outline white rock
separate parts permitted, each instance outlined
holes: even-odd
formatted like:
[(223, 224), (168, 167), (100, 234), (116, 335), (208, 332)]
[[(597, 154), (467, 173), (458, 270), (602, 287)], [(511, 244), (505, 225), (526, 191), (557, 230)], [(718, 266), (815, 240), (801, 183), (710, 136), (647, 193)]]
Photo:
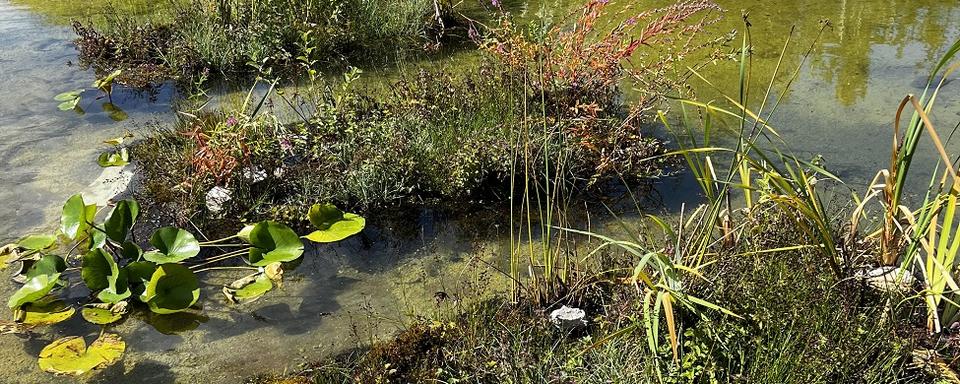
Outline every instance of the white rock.
[(855, 273), (855, 277), (864, 282), (869, 286), (882, 292), (891, 293), (897, 292), (902, 293), (907, 293), (914, 287), (916, 280), (910, 271), (892, 266), (885, 266), (871, 269), (867, 268), (859, 270)]
[(549, 315), (551, 322), (563, 331), (568, 332), (577, 328), (585, 326), (587, 323), (585, 311), (581, 309), (564, 305), (560, 308), (553, 311)]
[(216, 186), (207, 193), (205, 197), (205, 204), (208, 211), (216, 215), (222, 212), (224, 204), (231, 200), (231, 192), (229, 189)]

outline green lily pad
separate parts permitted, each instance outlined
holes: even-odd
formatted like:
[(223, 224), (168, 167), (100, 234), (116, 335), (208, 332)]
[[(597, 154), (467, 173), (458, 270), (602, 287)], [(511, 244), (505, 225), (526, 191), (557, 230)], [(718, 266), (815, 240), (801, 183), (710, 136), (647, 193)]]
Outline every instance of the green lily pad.
[(83, 255), (81, 267), (81, 277), (88, 289), (95, 292), (107, 288), (109, 284), (107, 278), (112, 272), (111, 263), (114, 264), (112, 258), (101, 249), (94, 249)]
[(130, 286), (131, 291), (138, 297), (142, 295), (148, 282), (149, 282), (157, 268), (157, 265), (148, 261), (138, 261), (127, 264), (124, 268), (127, 272), (127, 276)]
[(82, 337), (74, 336), (67, 337), (56, 340), (42, 349), (39, 355), (39, 366), (44, 371), (57, 374), (80, 375), (93, 370), (104, 368), (117, 362), (125, 351), (125, 344), (118, 334), (104, 333), (88, 347)]
[(285, 225), (271, 221), (265, 221), (257, 224), (250, 232), (250, 243), (254, 246), (250, 249), (247, 262), (255, 266), (265, 266), (274, 262), (288, 262), (299, 258), (303, 253), (303, 243), (295, 232)]
[(104, 247), (107, 240), (107, 236), (105, 232), (97, 230), (90, 231), (89, 245), (89, 249), (99, 249)]
[(76, 89), (76, 90), (64, 92), (59, 94), (54, 97), (54, 100), (63, 102), (64, 101), (70, 101), (79, 98), (85, 90), (83, 89)]
[(56, 241), (56, 235), (35, 235), (29, 235), (21, 239), (18, 243), (19, 246), (25, 249), (30, 250), (41, 250), (49, 248), (53, 246)]
[(136, 262), (132, 262), (123, 267), (127, 270), (128, 278), (131, 282), (148, 282), (152, 277), (158, 266), (155, 263), (147, 261), (138, 261)]
[(120, 255), (124, 258), (130, 260), (138, 260), (142, 256), (143, 252), (141, 248), (136, 244), (130, 241), (126, 241), (122, 243)]
[(87, 321), (94, 324), (103, 325), (111, 324), (122, 319), (122, 314), (111, 312), (110, 309), (85, 307), (81, 309), (81, 316)]
[(96, 79), (92, 84), (92, 87), (96, 88), (104, 92), (109, 93), (112, 91), (112, 85), (114, 81), (123, 71), (119, 69), (101, 78)]
[(33, 263), (26, 271), (25, 275), (27, 279), (40, 275), (45, 275), (58, 274), (64, 272), (67, 267), (65, 260), (61, 257), (57, 255), (44, 255)]
[(152, 312), (162, 314), (175, 313), (189, 309), (198, 300), (200, 292), (198, 280), (191, 270), (178, 264), (164, 264), (159, 266), (153, 274), (143, 293), (141, 300), (147, 303)]
[(99, 155), (97, 160), (98, 164), (102, 167), (106, 167), (123, 166), (129, 163), (129, 154), (127, 148), (122, 148), (117, 151), (113, 152), (103, 152)]
[(16, 316), (21, 323), (32, 326), (51, 325), (70, 319), (76, 312), (75, 308), (69, 306), (62, 300), (54, 296), (48, 295), (35, 302), (24, 305), (20, 310), (20, 314)]
[(26, 283), (9, 298), (8, 302), (8, 306), (12, 309), (18, 308), (28, 303), (34, 302), (39, 300), (45, 296), (56, 286), (59, 281), (60, 273), (50, 274), (38, 275), (27, 279)]
[(193, 235), (186, 231), (178, 228), (170, 227), (161, 228), (154, 232), (149, 242), (158, 250), (145, 252), (143, 258), (158, 264), (173, 263), (177, 263), (195, 256), (199, 253), (201, 247)]
[(98, 304), (91, 304), (84, 306), (81, 310), (82, 317), (87, 321), (94, 324), (103, 325), (111, 324), (120, 320), (127, 312), (126, 302), (122, 302), (117, 304), (108, 304), (104, 303)]
[(129, 297), (131, 293), (128, 287), (128, 283), (125, 269), (119, 268), (112, 255), (100, 249), (94, 249), (83, 256), (81, 271), (81, 276), (84, 282), (91, 291), (99, 291), (97, 295), (98, 299), (108, 303), (115, 303), (123, 300)]
[(89, 226), (89, 222), (92, 222), (96, 212), (96, 205), (85, 205), (83, 198), (79, 193), (69, 198), (63, 207), (60, 223), (60, 230), (66, 237), (72, 240), (77, 239), (78, 235), (84, 232)]
[(107, 235), (110, 239), (120, 243), (125, 241), (129, 232), (132, 228), (139, 214), (139, 204), (134, 200), (130, 199), (118, 202), (107, 218), (104, 223), (104, 229)]
[(58, 105), (58, 109), (64, 111), (76, 109), (81, 99), (81, 95), (84, 91), (84, 89), (78, 89), (76, 90), (61, 93), (55, 96), (54, 100), (62, 102)]
[(308, 217), (317, 230), (304, 237), (312, 241), (320, 243), (325, 243), (336, 242), (345, 239), (362, 231), (365, 226), (365, 219), (358, 215), (351, 213), (344, 213), (331, 204), (316, 204), (309, 210)]
[(235, 281), (227, 286), (223, 287), (222, 291), (230, 303), (237, 304), (254, 301), (262, 296), (273, 288), (272, 280), (265, 273), (256, 273)]
[(308, 218), (313, 225), (320, 230), (327, 229), (335, 223), (343, 219), (345, 213), (339, 209), (335, 205), (328, 203), (324, 204), (316, 204), (312, 206), (308, 213)]
[(246, 225), (237, 233), (237, 237), (244, 241), (249, 242), (250, 240), (250, 234), (255, 226), (256, 225)]

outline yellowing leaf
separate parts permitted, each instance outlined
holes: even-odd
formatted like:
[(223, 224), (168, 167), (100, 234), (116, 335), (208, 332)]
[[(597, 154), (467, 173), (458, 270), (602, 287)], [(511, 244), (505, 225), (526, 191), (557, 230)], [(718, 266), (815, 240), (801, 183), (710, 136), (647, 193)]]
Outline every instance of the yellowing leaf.
[(93, 370), (103, 368), (113, 364), (118, 361), (125, 351), (125, 344), (119, 336), (115, 334), (105, 333), (87, 347), (83, 338), (76, 336), (67, 337), (56, 340), (42, 349), (39, 355), (39, 365), (42, 370), (57, 374), (80, 375)]

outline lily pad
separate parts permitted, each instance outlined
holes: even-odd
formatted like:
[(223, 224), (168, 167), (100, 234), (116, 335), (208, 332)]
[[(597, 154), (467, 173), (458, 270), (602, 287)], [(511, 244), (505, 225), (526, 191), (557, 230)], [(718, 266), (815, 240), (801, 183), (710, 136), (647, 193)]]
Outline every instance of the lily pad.
[(75, 109), (78, 105), (81, 99), (81, 95), (84, 91), (84, 89), (78, 89), (72, 91), (64, 92), (59, 94), (54, 97), (54, 100), (62, 102), (58, 106), (59, 110), (65, 111)]
[(312, 206), (308, 213), (308, 218), (315, 227), (321, 230), (327, 229), (335, 223), (343, 219), (345, 213), (332, 204), (326, 203), (324, 204), (316, 204)]
[(122, 245), (120, 254), (123, 258), (131, 260), (136, 260), (140, 259), (143, 253), (142, 249), (138, 245), (134, 243), (129, 241), (125, 241)]
[(112, 90), (112, 86), (114, 81), (122, 72), (122, 70), (118, 69), (103, 77), (97, 79), (92, 83), (92, 87), (96, 88), (100, 90), (109, 94)]
[(154, 232), (149, 242), (158, 250), (145, 252), (143, 258), (159, 264), (172, 263), (177, 263), (195, 256), (200, 253), (200, 245), (192, 234), (182, 229), (171, 227), (161, 228)]
[(49, 248), (53, 246), (56, 241), (56, 235), (35, 235), (29, 235), (19, 240), (18, 245), (23, 248), (29, 250), (41, 250)]
[(103, 303), (86, 305), (81, 310), (82, 317), (87, 321), (94, 324), (103, 325), (111, 324), (120, 320), (127, 312), (126, 302), (120, 302), (115, 304), (111, 304)]
[(119, 321), (124, 315), (112, 312), (109, 309), (85, 307), (81, 309), (81, 316), (88, 322), (99, 325), (107, 325)]
[(19, 250), (19, 246), (14, 243), (0, 246), (0, 270), (2, 270), (9, 266), (12, 263), (18, 260), (20, 256)]
[(244, 241), (249, 242), (250, 240), (250, 234), (255, 226), (256, 225), (246, 225), (237, 233), (237, 237)]
[(80, 375), (96, 369), (104, 368), (117, 362), (125, 351), (125, 344), (118, 334), (104, 333), (87, 347), (82, 337), (74, 336), (67, 337), (56, 340), (42, 349), (39, 355), (39, 365), (42, 370), (57, 374)]
[(96, 205), (85, 205), (83, 198), (79, 193), (69, 198), (63, 207), (60, 223), (60, 230), (66, 237), (72, 240), (77, 239), (78, 235), (84, 232), (92, 221), (96, 213)]
[(141, 299), (146, 303), (153, 312), (161, 314), (175, 313), (189, 309), (199, 298), (199, 282), (191, 270), (178, 264), (162, 264), (156, 269), (145, 289)]
[(157, 268), (157, 265), (148, 261), (138, 261), (127, 264), (124, 268), (127, 272), (127, 276), (130, 288), (134, 295), (140, 297), (143, 293), (147, 284), (148, 284)]
[(238, 304), (253, 301), (259, 298), (273, 288), (272, 280), (264, 273), (256, 273), (237, 280), (227, 286), (223, 287), (222, 291), (226, 297), (228, 301), (234, 304)]
[(264, 266), (276, 262), (288, 262), (299, 258), (303, 253), (303, 243), (295, 232), (285, 225), (271, 221), (265, 221), (257, 224), (250, 232), (250, 243), (254, 246), (250, 249), (247, 262), (255, 266)]
[(61, 257), (57, 255), (44, 255), (31, 264), (24, 274), (27, 279), (40, 275), (45, 275), (58, 274), (64, 272), (67, 267), (65, 260)]
[(76, 89), (76, 90), (64, 92), (59, 94), (54, 97), (54, 100), (59, 101), (70, 101), (79, 98), (85, 90), (83, 89)]
[(31, 326), (50, 325), (69, 320), (77, 310), (55, 296), (48, 295), (35, 302), (27, 304), (22, 307), (16, 312), (15, 316), (19, 322)]
[(38, 301), (24, 305), (18, 312), (16, 316), (19, 322), (31, 326), (52, 325), (69, 319), (75, 314), (76, 310), (72, 306), (68, 306), (64, 301), (52, 296), (48, 295)]
[(99, 249), (104, 247), (107, 240), (107, 236), (105, 232), (97, 230), (90, 231), (89, 245), (89, 249)]
[(107, 277), (112, 273), (111, 262), (113, 262), (112, 258), (101, 249), (95, 249), (83, 254), (81, 268), (81, 277), (89, 290), (94, 291), (98, 291), (108, 287), (108, 282)]
[(128, 287), (128, 283), (126, 275), (126, 270), (119, 268), (112, 255), (100, 249), (94, 249), (83, 256), (81, 272), (81, 276), (88, 288), (92, 291), (100, 291), (97, 295), (98, 299), (108, 303), (115, 303), (123, 300), (129, 297), (131, 293)]
[(9, 298), (8, 302), (8, 306), (12, 309), (18, 308), (26, 304), (39, 300), (45, 296), (56, 286), (59, 281), (60, 273), (39, 275), (29, 278), (24, 285)]
[(118, 202), (107, 218), (104, 223), (104, 229), (107, 235), (110, 239), (120, 243), (125, 241), (129, 232), (132, 228), (139, 214), (140, 206), (135, 200), (129, 199)]
[(97, 160), (98, 164), (102, 167), (106, 167), (123, 166), (129, 163), (129, 154), (127, 148), (122, 148), (117, 151), (111, 152), (103, 152), (99, 155)]
[(325, 243), (336, 242), (345, 239), (362, 231), (365, 226), (365, 219), (358, 215), (351, 213), (344, 213), (331, 204), (315, 204), (310, 210), (308, 214), (308, 218), (317, 229), (305, 237), (309, 240), (320, 243)]

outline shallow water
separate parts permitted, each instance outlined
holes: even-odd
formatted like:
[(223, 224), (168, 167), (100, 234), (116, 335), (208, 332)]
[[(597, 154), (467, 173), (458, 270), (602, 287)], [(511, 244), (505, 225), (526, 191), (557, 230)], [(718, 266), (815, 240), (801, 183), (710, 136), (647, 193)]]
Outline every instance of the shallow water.
[[(218, 286), (240, 276), (227, 273), (208, 279), (201, 301), (205, 306), (202, 318), (160, 318), (193, 330), (162, 331), (133, 317), (115, 329), (129, 344), (123, 362), (90, 379), (95, 382), (124, 383), (123, 374), (145, 383), (233, 383), (254, 373), (286, 371), (326, 354), (339, 352), (395, 329), (411, 308), (433, 309), (435, 292), (476, 292), (493, 283), (480, 277), (476, 285), (464, 284), (478, 275), (475, 259), (502, 260), (501, 234), (491, 223), (504, 225), (505, 218), (493, 211), (453, 219), (438, 211), (424, 210), (405, 213), (399, 223), (373, 220), (365, 234), (338, 245), (312, 249), (300, 267), (288, 273), (284, 288), (240, 308), (225, 307)], [(718, 32), (740, 27), (739, 9), (749, 9), (754, 36), (756, 97), (760, 95), (791, 26), (796, 24), (794, 43), (788, 50), (781, 73), (792, 73), (816, 35), (819, 19), (828, 18), (833, 22), (798, 75), (777, 114), (771, 119), (794, 150), (808, 157), (823, 155), (828, 168), (856, 187), (864, 184), (888, 160), (894, 110), (905, 93), (921, 93), (925, 78), (943, 50), (960, 36), (960, 6), (957, 2), (886, 0), (850, 1), (795, 1), (721, 1), (729, 11)], [(64, 24), (71, 10), (30, 9), (0, 0), (0, 83), (7, 94), (0, 101), (0, 180), (7, 187), (0, 191), (0, 240), (12, 240), (38, 227), (49, 227), (56, 219), (61, 202), (84, 187), (102, 171), (95, 162), (99, 142), (129, 130), (139, 134), (149, 120), (170, 121), (172, 90), (162, 89), (155, 102), (121, 90), (114, 101), (130, 115), (129, 121), (112, 122), (88, 93), (84, 102), (85, 116), (57, 110), (54, 94), (89, 85), (95, 74), (66, 64), (76, 60), (72, 31)], [(3, 383), (73, 382), (38, 372), (35, 356), (42, 346), (60, 336), (85, 334), (90, 341), (98, 329), (77, 318), (24, 341), (13, 336), (0, 336)], [(945, 133), (960, 119), (960, 80), (945, 86), (934, 118)], [(736, 83), (736, 64), (727, 62), (703, 70), (704, 76), (725, 88)], [(660, 192), (672, 207), (680, 196), (690, 196), (692, 184), (680, 179), (667, 181)], [(923, 170), (935, 160), (932, 152), (922, 151), (914, 178), (920, 186), (927, 182)], [(520, 1), (507, 1), (505, 6), (529, 19), (540, 7)], [(563, 14), (572, 1), (546, 2), (555, 14)], [(10, 294), (14, 285), (0, 282), (0, 294)], [(702, 97), (714, 95), (695, 80)], [(448, 59), (469, 61), (470, 54), (457, 54)], [(78, 291), (69, 295), (78, 302), (85, 293)], [(9, 310), (2, 309), (0, 317), (10, 318)], [(378, 71), (368, 70), (365, 76), (378, 76)], [(776, 83), (782, 87), (787, 74)]]
[(114, 103), (129, 114), (129, 119), (119, 123), (113, 121), (101, 109), (102, 100), (95, 100), (95, 92), (87, 91), (80, 106), (87, 111), (82, 116), (70, 111), (59, 111), (53, 97), (59, 93), (90, 86), (95, 77), (92, 71), (85, 71), (68, 64), (76, 61), (76, 51), (72, 45), (73, 31), (67, 27), (47, 24), (42, 17), (21, 6), (12, 5), (8, 0), (0, 0), (0, 81), (4, 94), (0, 101), (0, 183), (0, 202), (0, 242), (6, 243), (36, 228), (47, 226), (56, 218), (58, 207), (69, 196), (84, 188), (100, 174), (101, 170), (95, 161), (98, 151), (107, 147), (100, 142), (121, 135), (128, 131), (138, 131), (149, 121), (169, 119), (170, 89), (163, 89), (156, 95), (158, 102), (145, 102), (144, 97), (120, 90), (114, 94)]

